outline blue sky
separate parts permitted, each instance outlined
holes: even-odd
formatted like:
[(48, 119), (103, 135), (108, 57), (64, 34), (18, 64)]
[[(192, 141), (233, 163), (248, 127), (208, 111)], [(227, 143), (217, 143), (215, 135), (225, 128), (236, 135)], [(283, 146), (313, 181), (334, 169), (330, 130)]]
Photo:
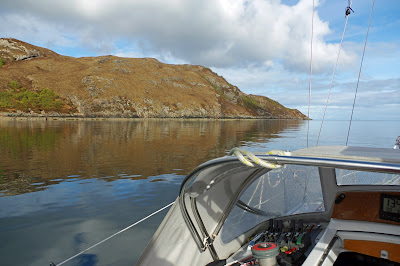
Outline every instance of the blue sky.
[[(124, 57), (153, 57), (165, 63), (180, 64), (194, 64), (209, 67), (246, 93), (263, 95), (278, 101), (284, 105), (308, 113), (308, 102), (312, 0), (166, 0), (66, 0), (2, 0), (0, 4), (0, 37), (11, 37), (53, 50), (60, 54), (77, 57), (113, 54)], [(363, 120), (400, 120), (400, 1), (379, 0), (375, 2), (355, 108), (354, 119)], [(321, 119), (323, 112), (345, 22), (344, 10), (348, 4), (348, 0), (316, 0), (314, 23), (312, 92), (310, 116), (314, 119)], [(350, 116), (372, 4), (372, 0), (354, 0), (351, 5), (355, 12), (350, 15), (326, 113), (326, 119), (348, 120)]]

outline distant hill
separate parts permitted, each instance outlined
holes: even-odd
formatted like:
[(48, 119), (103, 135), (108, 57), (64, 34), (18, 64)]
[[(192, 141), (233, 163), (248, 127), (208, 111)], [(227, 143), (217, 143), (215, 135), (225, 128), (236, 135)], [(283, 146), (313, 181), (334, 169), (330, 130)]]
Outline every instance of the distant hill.
[(140, 117), (203, 118), (263, 118), (306, 119), (306, 116), (295, 109), (290, 109), (266, 97), (245, 94), (208, 68), (195, 65), (177, 65), (165, 64), (151, 58), (122, 58), (114, 56), (87, 57), (77, 58), (60, 55), (50, 50), (32, 45), (15, 39), (4, 38), (0, 40), (0, 111), (2, 115), (13, 116), (68, 116), (91, 117)]

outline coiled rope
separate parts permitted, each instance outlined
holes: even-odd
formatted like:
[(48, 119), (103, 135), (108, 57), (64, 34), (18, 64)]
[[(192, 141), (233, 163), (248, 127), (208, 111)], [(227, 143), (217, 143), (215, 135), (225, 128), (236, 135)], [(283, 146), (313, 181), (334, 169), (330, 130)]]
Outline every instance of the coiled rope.
[(117, 235), (137, 225), (151, 217), (156, 214), (171, 206), (175, 202), (171, 202), (171, 203), (152, 213), (144, 218), (125, 228), (119, 231), (103, 240), (78, 253), (75, 255), (63, 261), (58, 264), (51, 263), (50, 266), (55, 266), (55, 265), (59, 266), (73, 259), (91, 249), (103, 243)]
[(363, 52), (362, 56), (361, 63), (359, 71), (357, 83), (355, 92), (353, 105), (351, 115), (348, 131), (346, 142), (346, 146), (347, 146), (349, 137), (350, 129), (351, 127), (353, 114), (355, 105), (358, 88), (359, 84), (360, 78), (363, 62), (364, 57), (365, 53), (368, 36), (369, 32), (372, 15), (373, 11), (374, 5), (375, 0), (373, 0), (372, 5), (369, 21), (368, 27), (365, 40)]
[[(256, 155), (249, 151), (239, 148), (233, 148), (229, 153), (228, 155), (234, 155), (244, 164), (253, 168), (255, 163), (256, 164), (269, 169), (276, 169), (281, 167), (283, 165), (268, 162), (256, 156)], [(275, 155), (286, 156), (290, 155), (290, 152), (286, 152), (279, 150), (272, 150), (267, 153), (269, 155)]]

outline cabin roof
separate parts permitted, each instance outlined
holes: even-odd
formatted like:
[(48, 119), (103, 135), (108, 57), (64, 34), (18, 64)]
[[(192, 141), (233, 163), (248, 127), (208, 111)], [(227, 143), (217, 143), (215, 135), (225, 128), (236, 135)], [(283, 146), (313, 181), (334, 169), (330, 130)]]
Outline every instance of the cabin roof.
[(370, 162), (391, 163), (400, 164), (400, 150), (396, 149), (380, 148), (363, 147), (341, 146), (316, 146), (312, 147), (298, 150), (292, 152), (292, 156), (304, 157), (321, 158), (331, 158), (343, 160), (361, 161)]

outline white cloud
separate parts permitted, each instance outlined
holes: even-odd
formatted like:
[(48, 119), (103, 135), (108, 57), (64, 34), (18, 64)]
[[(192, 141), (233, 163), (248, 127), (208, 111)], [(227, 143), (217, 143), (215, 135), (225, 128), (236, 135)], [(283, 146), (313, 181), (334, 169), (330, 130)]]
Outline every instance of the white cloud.
[[(364, 81), (360, 82), (355, 105), (354, 119), (377, 119), (400, 120), (400, 78), (395, 79), (377, 80)], [(352, 82), (345, 82), (337, 84), (332, 90), (327, 108), (326, 119), (333, 119), (341, 117), (350, 117), (352, 105), (353, 105), (356, 85), (356, 81)], [(281, 103), (288, 106), (292, 106), (307, 114), (308, 106), (308, 100), (305, 93), (293, 93), (293, 89), (290, 94), (289, 90), (281, 95), (277, 95), (276, 99)], [(318, 91), (312, 95), (311, 104), (311, 117), (314, 119), (321, 119), (323, 115), (324, 110), (327, 99), (329, 84), (326, 89)]]
[[(187, 0), (117, 0), (113, 1), (99, 0), (39, 0), (35, 1), (21, 0), (5, 0), (0, 3), (0, 32), (8, 37), (13, 37), (52, 49), (59, 48), (59, 52), (76, 51), (79, 56), (111, 54), (132, 57), (153, 57), (168, 63), (183, 63), (198, 64), (210, 67), (246, 93), (265, 95), (291, 108), (299, 108), (303, 113), (307, 113), (311, 27), (312, 1), (307, 0), (291, 1), (267, 0), (205, 0), (201, 1)], [(361, 77), (360, 92), (360, 106), (371, 106), (377, 109), (377, 104), (389, 104), (394, 99), (388, 91), (399, 91), (398, 84), (392, 81), (399, 78), (397, 71), (399, 65), (399, 41), (390, 34), (384, 35), (381, 29), (385, 24), (376, 16), (373, 22)], [(312, 116), (320, 114), (324, 106), (344, 24), (344, 4), (316, 0), (316, 10), (314, 19), (312, 105)], [(368, 3), (358, 3), (354, 6), (356, 13), (351, 15), (339, 61), (329, 107), (340, 117), (339, 108), (351, 105), (363, 47), (367, 20), (369, 16), (370, 7)], [(385, 3), (377, 3), (377, 8), (387, 8)], [(382, 93), (373, 92), (374, 88), (385, 89)], [(383, 17), (392, 16), (389, 9)]]
[[(54, 38), (59, 45), (65, 44), (65, 35), (75, 35), (75, 39), (82, 40), (76, 45), (83, 45), (100, 53), (109, 53), (115, 49), (115, 41), (122, 37), (133, 43), (141, 39), (142, 52), (161, 55), (165, 54), (189, 63), (205, 65), (211, 67), (244, 66), (280, 60), (285, 68), (295, 71), (308, 71), (310, 52), (312, 1), (302, 0), (292, 6), (287, 6), (276, 0), (209, 0), (199, 1), (177, 0), (164, 1), (158, 0), (124, 0), (108, 1), (102, 0), (62, 1), (39, 0), (34, 2), (26, 0), (15, 0), (2, 3), (3, 19), (17, 21), (19, 23), (6, 23), (7, 27), (13, 27), (12, 32), (25, 32), (25, 28), (30, 28), (32, 33), (40, 39)], [(324, 42), (324, 38), (330, 33), (328, 23), (321, 20), (316, 11), (314, 27), (314, 58), (313, 69), (318, 72), (335, 62), (338, 45)], [(355, 57), (351, 54), (343, 60), (351, 62)], [(31, 19), (24, 19), (28, 13)], [(32, 24), (32, 18), (36, 23)]]

